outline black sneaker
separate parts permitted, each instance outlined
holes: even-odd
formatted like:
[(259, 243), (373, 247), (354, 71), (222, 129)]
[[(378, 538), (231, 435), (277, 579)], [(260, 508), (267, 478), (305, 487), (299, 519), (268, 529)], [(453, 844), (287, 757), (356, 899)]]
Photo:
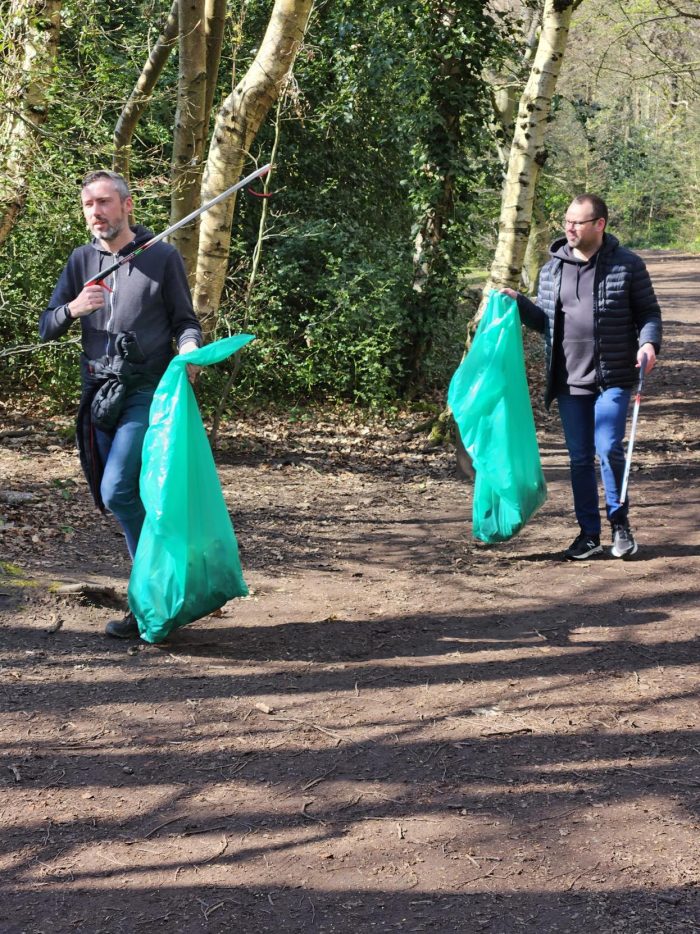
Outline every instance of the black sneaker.
[(596, 554), (602, 553), (603, 548), (600, 542), (600, 537), (596, 535), (590, 535), (582, 531), (568, 548), (563, 552), (563, 557), (568, 560), (580, 560), (588, 558)]
[(617, 523), (612, 526), (613, 545), (611, 551), (614, 557), (623, 558), (628, 558), (635, 554), (639, 549), (628, 523)]
[(138, 624), (132, 612), (129, 612), (125, 617), (119, 620), (112, 620), (107, 623), (105, 629), (105, 634), (113, 637), (122, 639), (139, 638), (139, 631)]

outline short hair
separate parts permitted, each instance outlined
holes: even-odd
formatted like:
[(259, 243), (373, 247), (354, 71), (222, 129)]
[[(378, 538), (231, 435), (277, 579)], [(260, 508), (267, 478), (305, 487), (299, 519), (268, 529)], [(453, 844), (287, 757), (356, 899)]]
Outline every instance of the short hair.
[(586, 203), (590, 204), (596, 217), (604, 219), (607, 225), (608, 217), (608, 208), (604, 200), (597, 195), (589, 193), (584, 193), (576, 196), (571, 203), (580, 205)]
[(121, 200), (123, 201), (130, 196), (130, 192), (128, 184), (123, 176), (117, 173), (106, 170), (96, 170), (87, 174), (82, 181), (81, 190), (97, 181), (103, 180), (107, 180), (112, 182)]

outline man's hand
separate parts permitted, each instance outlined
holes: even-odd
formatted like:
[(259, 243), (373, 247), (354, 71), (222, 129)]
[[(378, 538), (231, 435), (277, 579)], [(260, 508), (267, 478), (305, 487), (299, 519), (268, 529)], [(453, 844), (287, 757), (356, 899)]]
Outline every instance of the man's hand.
[(68, 303), (68, 308), (72, 317), (77, 318), (89, 315), (95, 311), (103, 307), (105, 303), (104, 291), (102, 287), (98, 285), (87, 285), (82, 290), (78, 296), (72, 302)]
[(640, 347), (637, 354), (637, 362), (636, 366), (638, 369), (641, 365), (643, 357), (646, 356), (645, 375), (649, 374), (654, 368), (656, 361), (656, 352), (654, 346), (650, 343), (646, 343)]
[(517, 300), (518, 296), (518, 292), (512, 289), (508, 288), (502, 288), (500, 291), (501, 293), (506, 295), (515, 300)]
[[(187, 369), (188, 379), (193, 387), (196, 382), (198, 375), (202, 368), (193, 364), (188, 364)], [(181, 346), (178, 350), (179, 354), (185, 354), (191, 351), (198, 349), (198, 345), (193, 341), (188, 341)]]

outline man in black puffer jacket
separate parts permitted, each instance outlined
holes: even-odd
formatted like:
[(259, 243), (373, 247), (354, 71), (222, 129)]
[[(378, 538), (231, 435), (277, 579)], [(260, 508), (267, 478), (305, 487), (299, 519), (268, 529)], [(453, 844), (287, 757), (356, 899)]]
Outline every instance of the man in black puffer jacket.
[(639, 256), (621, 246), (616, 238), (605, 232), (608, 215), (606, 203), (596, 195), (584, 194), (575, 198), (565, 213), (565, 237), (553, 242), (550, 261), (541, 270), (537, 302), (509, 289), (502, 290), (517, 300), (522, 323), (544, 334), (547, 366), (546, 405), (557, 399), (569, 456), (575, 512), (581, 532), (563, 554), (567, 559), (580, 560), (602, 552), (600, 540), (601, 525), (594, 457), (599, 457), (606, 502), (606, 514), (612, 528), (612, 555), (625, 559), (636, 553), (638, 547), (628, 521), (628, 500), (620, 502), (625, 457), (623, 445), (629, 401), (644, 358), (646, 374), (653, 369), (661, 342), (661, 313), (645, 264)]

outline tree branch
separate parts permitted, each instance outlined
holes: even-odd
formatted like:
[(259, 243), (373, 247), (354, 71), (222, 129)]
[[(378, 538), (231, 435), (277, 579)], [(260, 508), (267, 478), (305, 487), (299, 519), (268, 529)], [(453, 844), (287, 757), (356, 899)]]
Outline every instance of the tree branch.
[(133, 90), (122, 111), (115, 127), (113, 138), (115, 150), (113, 160), (113, 169), (129, 180), (131, 144), (135, 128), (149, 101), (153, 90), (166, 62), (173, 46), (177, 40), (178, 30), (178, 0), (174, 0), (165, 26), (146, 62)]

